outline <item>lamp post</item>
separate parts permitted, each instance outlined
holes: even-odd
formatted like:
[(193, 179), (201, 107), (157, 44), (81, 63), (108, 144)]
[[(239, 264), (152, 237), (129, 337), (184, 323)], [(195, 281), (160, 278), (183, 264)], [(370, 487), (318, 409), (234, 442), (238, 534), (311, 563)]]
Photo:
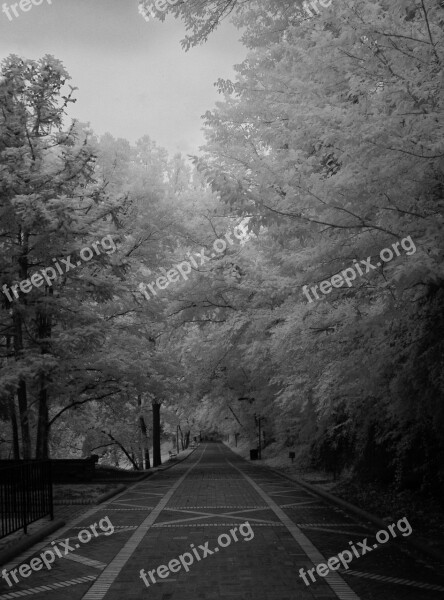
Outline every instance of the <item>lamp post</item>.
[[(265, 417), (261, 416), (257, 416), (255, 412), (254, 414), (255, 424), (258, 428), (258, 458), (261, 459), (261, 449), (262, 445), (261, 438), (261, 424)], [(238, 397), (238, 401), (248, 401), (251, 405), (254, 401), (255, 403), (255, 398), (243, 397), (239, 398)]]
[(254, 417), (255, 419), (255, 423), (258, 427), (258, 458), (261, 459), (261, 445), (262, 447), (261, 438), (261, 423), (263, 419), (264, 421), (264, 417), (260, 416), (257, 416), (255, 413)]
[(161, 456), (161, 450), (160, 427), (160, 410), (161, 402), (154, 400), (152, 402), (153, 424), (153, 468), (162, 465)]

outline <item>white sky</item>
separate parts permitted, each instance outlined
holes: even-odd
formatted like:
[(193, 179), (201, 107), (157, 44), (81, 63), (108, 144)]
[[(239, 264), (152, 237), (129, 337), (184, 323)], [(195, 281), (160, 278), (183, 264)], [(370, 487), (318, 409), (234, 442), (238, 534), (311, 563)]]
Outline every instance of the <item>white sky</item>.
[[(34, 6), (26, 13), (17, 8), (19, 16), (11, 21), (0, 11), (0, 60), (12, 53), (28, 58), (37, 59), (49, 53), (61, 60), (72, 78), (70, 84), (79, 88), (76, 93), (77, 103), (71, 106), (70, 115), (84, 122), (89, 122), (96, 133), (101, 134), (108, 131), (116, 137), (123, 137), (132, 142), (146, 134), (170, 152), (194, 153), (203, 142), (201, 117), (220, 97), (212, 84), (220, 77), (234, 79), (233, 65), (242, 62), (247, 50), (239, 43), (240, 33), (226, 22), (205, 45), (184, 52), (179, 43), (185, 33), (183, 23), (170, 17), (164, 22), (153, 20), (146, 22), (138, 12), (138, 0), (44, 0), (40, 6)], [(6, 5), (14, 4), (14, 0), (7, 0)]]

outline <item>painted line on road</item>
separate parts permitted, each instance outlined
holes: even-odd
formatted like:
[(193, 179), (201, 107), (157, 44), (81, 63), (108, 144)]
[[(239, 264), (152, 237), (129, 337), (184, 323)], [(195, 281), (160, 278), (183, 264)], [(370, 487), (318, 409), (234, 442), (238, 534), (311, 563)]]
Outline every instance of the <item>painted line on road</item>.
[(357, 577), (375, 580), (384, 582), (403, 585), (425, 589), (435, 591), (440, 591), (444, 592), (444, 587), (432, 584), (423, 583), (404, 579), (384, 576), (351, 570), (341, 571), (343, 574), (356, 576)]
[(135, 508), (143, 510), (148, 510), (151, 508), (150, 507), (132, 503), (128, 502), (121, 502), (123, 503), (117, 502), (113, 502), (114, 507), (118, 507), (122, 506), (122, 508), (127, 507)]
[[(269, 496), (260, 486), (255, 483), (255, 481), (226, 459), (228, 464), (242, 475), (260, 496), (269, 506), (285, 526), (296, 541), (314, 565), (327, 562), (325, 558), (321, 553), (304, 534), (301, 530)], [(344, 580), (336, 573), (330, 572), (327, 576), (323, 578), (336, 595), (339, 600), (361, 600), (360, 598)]]
[[(137, 527), (137, 525), (132, 526), (124, 525), (113, 525), (114, 529), (128, 529), (128, 528), (132, 529), (136, 529)], [(80, 529), (78, 530), (84, 529), (84, 528), (77, 526), (72, 529)], [(74, 537), (70, 538), (73, 539), (77, 539)], [(99, 533), (98, 535), (100, 535)], [(104, 533), (103, 535), (105, 535)]]
[(38, 594), (47, 591), (52, 591), (57, 589), (90, 582), (95, 580), (98, 577), (94, 575), (95, 576), (87, 576), (63, 582), (59, 582), (33, 588), (28, 589), (20, 590), (16, 592), (11, 592), (0, 596), (0, 600), (11, 600), (22, 597), (30, 595)]
[(283, 505), (281, 505), (282, 508), (289, 507), (304, 507), (309, 505), (310, 509), (315, 507), (314, 505), (318, 504), (317, 508), (321, 508), (321, 507), (325, 509), (325, 504), (321, 504), (321, 502), (314, 500), (307, 500), (305, 501), (295, 502)]
[[(315, 528), (330, 527), (348, 527), (352, 524), (348, 523), (339, 523), (341, 524), (335, 523), (297, 523), (298, 528), (299, 527), (311, 527)], [(358, 535), (363, 535), (365, 532), (360, 531)]]
[(192, 470), (198, 465), (205, 453), (205, 448), (200, 457), (172, 486), (149, 515), (137, 529), (123, 547), (82, 598), (82, 600), (102, 600), (105, 596), (120, 573), (148, 532), (173, 495)]
[[(183, 512), (195, 515), (197, 516), (191, 517), (164, 521), (158, 524), (176, 524), (202, 520), (210, 518), (222, 518), (229, 517), (235, 520), (244, 521), (246, 517), (245, 515), (241, 516), (235, 516), (239, 512), (245, 512), (243, 511), (234, 511), (232, 512), (219, 514), (199, 512), (186, 510), (177, 510), (177, 512)], [(271, 524), (276, 523), (268, 519), (261, 519), (253, 517), (249, 517), (250, 520), (255, 523), (260, 523)]]
[(102, 570), (106, 568), (106, 564), (99, 561), (77, 554), (71, 553), (73, 554), (68, 554), (62, 557), (65, 559), (80, 563), (86, 566), (88, 566)]
[(349, 537), (354, 537), (363, 536), (363, 531), (359, 532), (347, 530), (339, 529), (334, 529), (317, 525), (301, 524), (297, 523), (297, 526), (303, 529), (307, 529), (313, 531), (323, 532), (328, 533), (332, 533), (342, 535)]
[[(90, 523), (96, 514), (105, 512), (113, 509), (107, 507), (109, 506), (106, 502), (93, 507), (82, 513), (69, 522), (67, 525), (56, 531), (60, 539), (65, 539), (63, 536), (72, 530), (74, 526), (78, 525), (80, 523)], [(17, 556), (10, 562), (1, 566), (9, 571), (12, 569), (25, 562), (29, 562), (29, 559), (42, 552), (49, 544), (53, 539), (51, 533), (42, 540), (41, 545), (35, 545), (21, 554)], [(122, 497), (130, 491), (135, 486), (139, 486), (140, 482), (135, 482), (130, 484), (127, 488), (121, 491), (110, 500), (110, 503)], [(146, 508), (140, 509), (131, 508), (130, 510), (147, 510)], [(127, 510), (123, 508), (118, 510)], [(158, 476), (157, 472), (154, 476)]]
[(276, 496), (289, 494), (293, 494), (297, 495), (299, 492), (296, 490), (287, 488), (279, 491), (277, 491), (267, 492), (269, 496)]
[[(165, 528), (188, 527), (206, 527), (234, 526), (239, 525), (239, 521), (232, 523), (202, 523), (182, 524), (180, 523), (172, 525), (166, 524), (156, 524), (152, 526), (155, 528)], [(268, 523), (254, 523), (254, 527), (284, 527), (285, 525), (279, 522), (272, 522)], [(250, 519), (247, 520), (250, 521)]]
[(225, 505), (221, 506), (180, 506), (176, 507), (172, 506), (165, 509), (165, 510), (169, 510), (173, 511), (177, 509), (177, 510), (188, 509), (224, 509), (228, 508), (237, 509), (269, 509), (269, 507), (265, 505), (263, 506), (244, 506), (240, 505), (236, 506), (232, 505)]
[[(150, 495), (151, 493), (152, 492), (144, 491), (139, 491), (135, 490), (130, 492), (132, 493), (130, 494), (135, 495), (142, 495), (140, 496)], [(156, 490), (160, 489), (161, 488), (155, 487), (156, 488), (152, 488)], [(164, 487), (168, 487), (167, 484), (166, 486), (162, 486)]]
[[(144, 491), (143, 495), (152, 496), (163, 496), (163, 492), (147, 492), (149, 491), (145, 492)], [(139, 499), (133, 498), (129, 498), (128, 499), (133, 500), (137, 500)], [(133, 493), (132, 491), (131, 493)]]

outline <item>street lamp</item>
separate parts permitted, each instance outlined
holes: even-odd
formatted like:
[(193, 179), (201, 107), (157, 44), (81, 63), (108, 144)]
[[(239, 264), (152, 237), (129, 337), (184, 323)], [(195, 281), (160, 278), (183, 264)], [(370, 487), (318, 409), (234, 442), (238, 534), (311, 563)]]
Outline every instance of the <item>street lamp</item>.
[[(258, 416), (256, 415), (258, 414), (254, 413), (255, 424), (258, 428), (258, 458), (261, 459), (261, 449), (262, 445), (261, 436), (261, 423), (266, 418), (262, 416)], [(254, 401), (255, 403), (255, 398), (243, 397), (239, 398), (238, 397), (238, 401), (248, 401), (251, 405)]]
[(255, 423), (258, 427), (258, 458), (261, 459), (261, 445), (262, 447), (261, 440), (261, 423), (264, 419), (266, 417), (261, 416), (257, 416), (255, 412), (254, 416), (255, 420)]

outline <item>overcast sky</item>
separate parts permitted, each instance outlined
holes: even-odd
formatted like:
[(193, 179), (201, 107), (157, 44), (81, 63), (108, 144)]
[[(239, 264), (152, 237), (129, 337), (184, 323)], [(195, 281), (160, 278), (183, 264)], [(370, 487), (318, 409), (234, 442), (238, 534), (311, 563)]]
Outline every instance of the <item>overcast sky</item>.
[[(70, 108), (70, 115), (84, 122), (88, 121), (95, 132), (101, 134), (108, 131), (116, 137), (124, 137), (132, 142), (146, 134), (170, 152), (196, 152), (199, 145), (203, 143), (201, 116), (220, 98), (212, 84), (220, 77), (234, 78), (233, 65), (242, 62), (247, 51), (239, 42), (240, 33), (226, 22), (206, 43), (185, 53), (179, 43), (184, 35), (183, 23), (170, 17), (163, 23), (156, 20), (145, 21), (138, 12), (138, 0), (50, 0), (43, 0), (42, 6), (34, 6), (26, 13), (17, 8), (19, 16), (9, 20), (5, 13), (0, 12), (0, 54), (1, 60), (11, 53), (36, 60), (46, 54), (51, 54), (62, 61), (72, 78), (70, 84), (80, 88), (76, 93), (77, 103)], [(13, 0), (7, 0), (7, 6), (14, 4)]]

